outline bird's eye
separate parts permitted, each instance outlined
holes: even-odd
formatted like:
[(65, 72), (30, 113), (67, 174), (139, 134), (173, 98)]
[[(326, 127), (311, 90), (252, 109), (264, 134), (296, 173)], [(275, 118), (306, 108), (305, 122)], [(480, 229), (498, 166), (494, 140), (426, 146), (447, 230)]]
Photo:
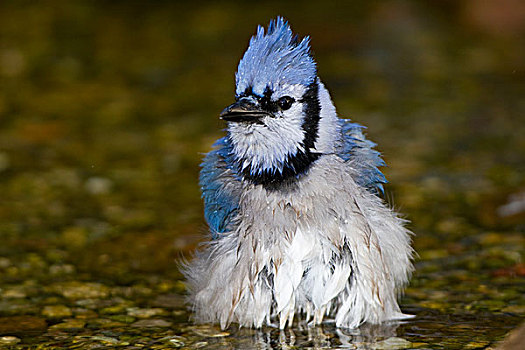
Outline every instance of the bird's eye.
[(281, 110), (288, 110), (292, 105), (295, 101), (294, 98), (293, 98), (289, 96), (285, 96), (280, 98), (279, 99), (277, 102)]

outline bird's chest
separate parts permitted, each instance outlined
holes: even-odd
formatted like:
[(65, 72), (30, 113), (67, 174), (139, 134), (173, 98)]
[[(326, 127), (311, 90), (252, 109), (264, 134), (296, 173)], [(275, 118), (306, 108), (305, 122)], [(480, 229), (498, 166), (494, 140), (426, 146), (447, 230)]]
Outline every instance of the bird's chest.
[[(320, 305), (326, 304), (330, 299), (325, 295), (333, 296), (339, 293), (344, 284), (333, 286), (328, 282), (335, 273), (339, 274), (333, 280), (347, 281), (352, 269), (350, 264), (351, 254), (344, 250), (349, 222), (345, 217), (349, 215), (347, 211), (350, 193), (326, 177), (322, 185), (315, 181), (303, 184), (295, 191), (266, 191), (259, 186), (250, 188), (242, 197), (240, 211), (239, 224), (235, 233), (237, 245), (235, 251), (238, 265), (248, 269), (255, 285), (259, 280), (272, 287), (271, 295), (276, 299), (277, 311), (286, 313), (287, 307), (296, 303), (305, 309), (311, 306), (308, 300)], [(328, 285), (333, 287), (324, 288)]]
[(298, 234), (302, 236), (299, 240), (315, 241), (319, 243), (325, 239), (335, 245), (340, 238), (340, 232), (345, 220), (346, 210), (345, 202), (349, 197), (340, 191), (344, 189), (339, 189), (327, 181), (323, 184), (313, 186), (307, 183), (293, 191), (267, 191), (260, 186), (251, 188), (242, 198), (240, 209), (240, 223), (239, 228), (244, 236), (253, 236), (256, 241), (265, 245), (291, 245)]

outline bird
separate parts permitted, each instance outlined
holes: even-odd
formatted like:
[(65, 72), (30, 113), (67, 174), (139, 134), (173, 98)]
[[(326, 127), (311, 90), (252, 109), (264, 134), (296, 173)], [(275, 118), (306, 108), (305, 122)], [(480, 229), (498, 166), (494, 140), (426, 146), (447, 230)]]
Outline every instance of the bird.
[(271, 20), (267, 28), (259, 26), (241, 60), (235, 75), (235, 101), (219, 114), (227, 126), (225, 136), (216, 141), (212, 150), (204, 156), (199, 178), (204, 204), (204, 215), (210, 231), (208, 239), (183, 268), (194, 322), (217, 324), (224, 330), (234, 323), (247, 328), (277, 327), (281, 329), (293, 326), (294, 320), (310, 327), (330, 322), (341, 328), (356, 328), (364, 323), (379, 324), (411, 317), (400, 310), (397, 299), (407, 284), (413, 270), (412, 234), (406, 227), (407, 221), (394, 211), (384, 199), (383, 186), (387, 181), (379, 168), (385, 165), (373, 142), (365, 137), (363, 126), (338, 116), (328, 91), (318, 76), (316, 63), (311, 52), (309, 36), (299, 39), (283, 16)]

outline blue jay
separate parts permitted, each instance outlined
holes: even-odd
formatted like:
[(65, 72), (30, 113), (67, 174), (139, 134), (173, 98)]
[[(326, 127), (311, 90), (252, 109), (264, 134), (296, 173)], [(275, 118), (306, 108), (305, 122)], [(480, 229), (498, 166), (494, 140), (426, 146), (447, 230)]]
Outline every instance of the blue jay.
[(309, 36), (300, 41), (283, 18), (279, 17), (269, 23), (267, 31), (259, 26), (239, 64), (236, 76), (236, 101), (221, 112), (220, 117), (227, 122), (227, 135), (215, 142), (215, 149), (205, 156), (200, 176), (205, 215), (212, 237), (185, 268), (190, 302), (193, 307), (195, 321), (201, 323), (218, 323), (223, 329), (234, 323), (247, 327), (277, 326), (282, 329), (293, 324), (294, 316), (310, 325), (319, 325), (325, 317), (334, 321), (337, 327), (354, 328), (365, 322), (376, 324), (386, 321), (406, 318), (397, 304), (397, 296), (408, 282), (412, 268), (412, 254), (410, 233), (404, 226), (404, 222), (381, 200), (382, 185), (387, 181), (377, 167), (384, 164), (373, 144), (364, 137), (362, 126), (339, 118), (327, 90), (317, 75), (316, 64), (310, 52)]

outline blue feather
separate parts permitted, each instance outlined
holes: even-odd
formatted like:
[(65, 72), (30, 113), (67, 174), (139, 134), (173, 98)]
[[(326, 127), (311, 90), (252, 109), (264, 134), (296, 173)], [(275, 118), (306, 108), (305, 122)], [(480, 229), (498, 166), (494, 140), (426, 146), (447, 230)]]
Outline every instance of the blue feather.
[(201, 169), (199, 181), (204, 202), (204, 216), (212, 232), (212, 239), (218, 238), (219, 234), (228, 231), (231, 227), (232, 220), (237, 212), (240, 194), (238, 192), (241, 186), (232, 186), (232, 183), (239, 182), (239, 178), (235, 174), (232, 169), (231, 156), (232, 147), (227, 137), (223, 137), (214, 144), (215, 149), (207, 154), (201, 164)]
[(358, 184), (377, 194), (384, 193), (383, 184), (387, 183), (385, 176), (378, 168), (386, 165), (381, 157), (379, 152), (373, 149), (376, 144), (366, 139), (362, 131), (365, 127), (345, 119), (340, 119), (339, 122), (341, 126), (343, 141), (339, 152), (339, 156), (346, 161), (354, 161), (353, 165), (357, 168), (360, 175), (359, 178), (355, 179)]
[(268, 86), (273, 92), (278, 89), (279, 85), (286, 84), (292, 85), (297, 84), (307, 86), (315, 80), (317, 72), (316, 64), (310, 53), (310, 42), (308, 36), (299, 41), (292, 31), (288, 23), (280, 16), (275, 21), (271, 21), (266, 34), (264, 27), (259, 26), (255, 35), (251, 38), (249, 46), (239, 64), (236, 76), (236, 94), (240, 95), (249, 89), (258, 96), (262, 96)]

